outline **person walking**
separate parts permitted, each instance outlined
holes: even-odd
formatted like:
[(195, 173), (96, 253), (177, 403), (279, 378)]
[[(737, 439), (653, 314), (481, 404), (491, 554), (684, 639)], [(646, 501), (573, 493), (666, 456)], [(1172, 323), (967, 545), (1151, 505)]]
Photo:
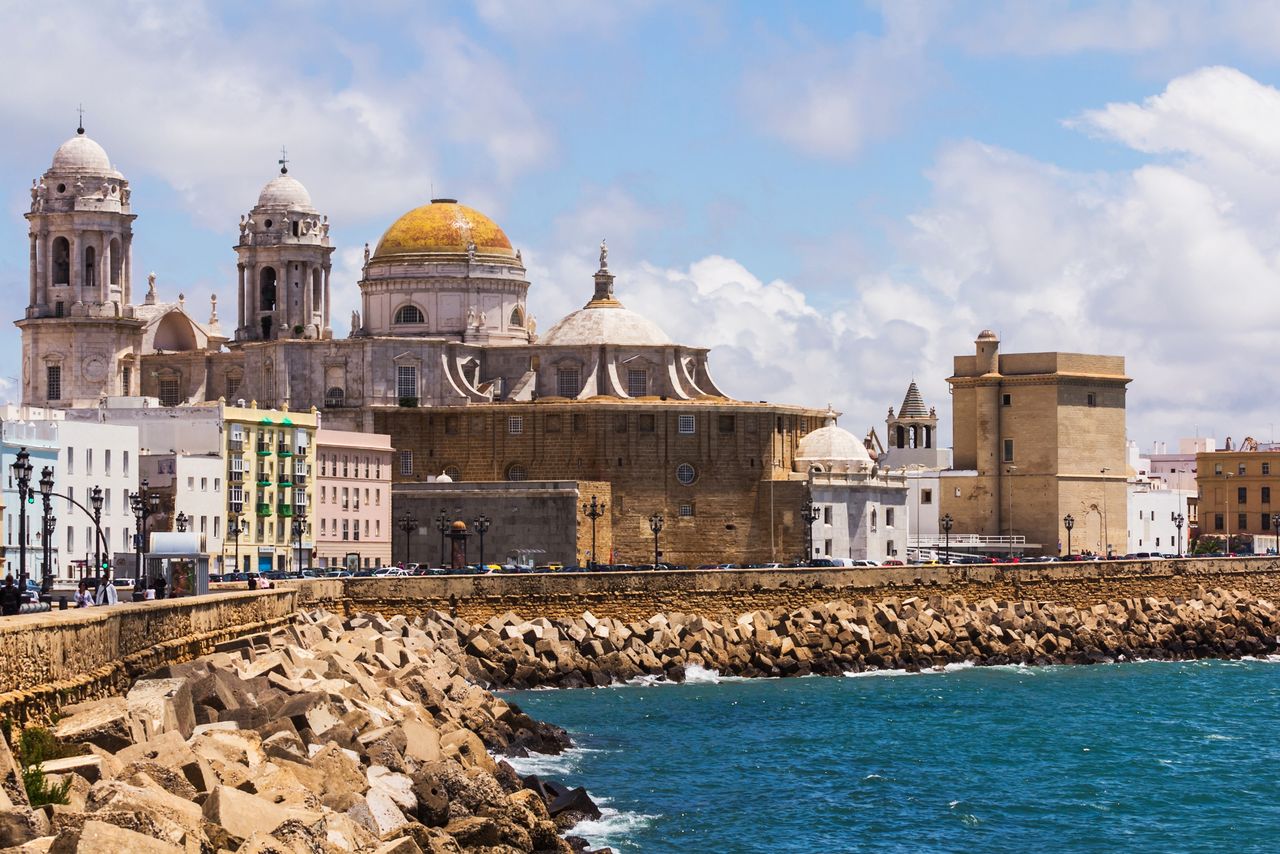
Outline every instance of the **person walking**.
[(95, 604), (100, 606), (117, 604), (118, 600), (118, 595), (115, 586), (111, 582), (109, 578), (104, 578), (98, 586), (94, 599)]
[(75, 607), (80, 608), (90, 607), (94, 604), (92, 596), (88, 590), (86, 582), (82, 580), (79, 583), (77, 592), (75, 595)]
[(21, 605), (21, 593), (14, 583), (12, 575), (7, 575), (3, 587), (0, 587), (0, 616), (18, 615)]

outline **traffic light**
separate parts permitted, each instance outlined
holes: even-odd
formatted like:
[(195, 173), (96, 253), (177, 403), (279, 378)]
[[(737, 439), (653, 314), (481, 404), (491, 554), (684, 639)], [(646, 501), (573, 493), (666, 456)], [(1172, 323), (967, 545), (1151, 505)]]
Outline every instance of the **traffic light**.
[(28, 492), (27, 503), (31, 505), (35, 505), (35, 498), (33, 492)]

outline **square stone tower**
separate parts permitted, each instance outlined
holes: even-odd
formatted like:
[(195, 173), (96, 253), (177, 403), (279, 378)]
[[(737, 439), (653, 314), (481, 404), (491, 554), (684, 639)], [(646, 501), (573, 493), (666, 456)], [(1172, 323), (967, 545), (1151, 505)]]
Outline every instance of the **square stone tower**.
[(998, 354), (999, 338), (989, 330), (978, 335), (975, 355), (954, 358), (954, 375), (948, 378), (953, 397), (953, 433), (954, 469), (976, 471), (976, 476), (943, 479), (942, 509), (955, 519), (955, 532), (1026, 537), (1028, 551), (1055, 555), (1066, 548), (1065, 515), (1073, 516), (1072, 549), (1101, 552), (1125, 548), (1127, 523), (1125, 394), (1124, 357), (1065, 353)]

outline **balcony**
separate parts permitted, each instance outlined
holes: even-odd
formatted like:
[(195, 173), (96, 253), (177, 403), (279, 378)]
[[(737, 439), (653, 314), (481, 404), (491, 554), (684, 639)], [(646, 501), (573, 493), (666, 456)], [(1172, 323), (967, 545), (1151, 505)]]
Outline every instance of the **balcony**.
[(306, 484), (307, 475), (303, 473), (299, 473), (295, 472), (292, 477), (292, 483), (299, 486), (302, 486)]
[(257, 504), (256, 513), (259, 517), (271, 516), (271, 506), (269, 503), (261, 502)]
[(228, 471), (227, 478), (229, 483), (242, 483), (244, 479), (244, 474), (243, 470), (237, 470), (233, 469)]
[(277, 504), (277, 514), (283, 517), (293, 517), (293, 509), (292, 505), (284, 504)]
[(293, 450), (291, 446), (284, 443), (277, 444), (276, 452), (281, 457), (293, 457)]
[(244, 444), (243, 440), (233, 439), (228, 439), (228, 452), (234, 454), (242, 454), (244, 450)]
[(268, 443), (259, 441), (256, 446), (256, 453), (261, 456), (266, 456), (271, 454), (271, 449)]
[(294, 482), (289, 474), (285, 472), (281, 472), (278, 484), (281, 487), (292, 487)]

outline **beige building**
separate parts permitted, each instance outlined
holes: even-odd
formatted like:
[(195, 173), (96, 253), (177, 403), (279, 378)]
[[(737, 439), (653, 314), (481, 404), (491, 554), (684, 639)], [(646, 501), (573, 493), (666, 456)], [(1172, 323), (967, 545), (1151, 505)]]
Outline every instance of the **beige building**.
[(948, 378), (953, 398), (953, 446), (955, 475), (942, 477), (942, 513), (953, 516), (955, 533), (1024, 538), (1026, 551), (1058, 554), (1067, 540), (1063, 518), (1073, 516), (1072, 549), (1100, 552), (1127, 547), (1127, 497), (1125, 399), (1127, 383), (1123, 357), (1066, 353), (1000, 354), (997, 335), (985, 330), (977, 338), (975, 355), (954, 357), (954, 375)]
[(315, 538), (314, 564), (319, 567), (373, 568), (391, 564), (394, 526), (391, 514), (391, 478), (393, 449), (388, 435), (321, 429), (316, 433), (315, 478), (315, 499), (311, 520), (311, 528)]
[(1258, 448), (1257, 443), (1245, 444), (1251, 450), (1223, 450), (1197, 453), (1195, 457), (1195, 473), (1198, 492), (1199, 520), (1191, 535), (1215, 539), (1219, 548), (1230, 535), (1234, 551), (1249, 551), (1248, 543), (1258, 543), (1253, 551), (1262, 552), (1269, 548), (1277, 531), (1275, 514), (1280, 514), (1280, 450)]

